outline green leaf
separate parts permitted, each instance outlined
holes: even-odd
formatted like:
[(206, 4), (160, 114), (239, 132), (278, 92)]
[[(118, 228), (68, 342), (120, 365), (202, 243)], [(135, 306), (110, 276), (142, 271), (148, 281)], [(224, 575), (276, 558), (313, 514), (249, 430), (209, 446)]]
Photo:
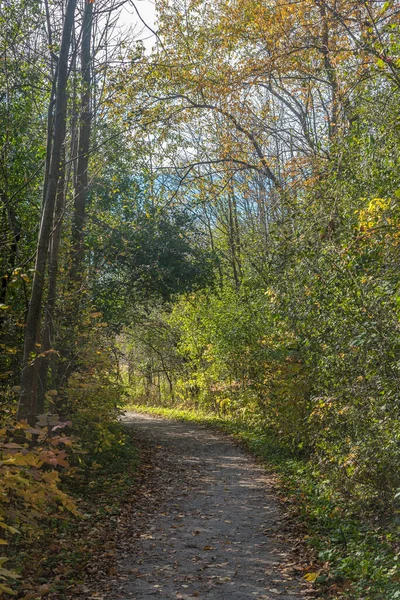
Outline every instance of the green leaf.
[(11, 595), (15, 596), (17, 594), (12, 589), (5, 585), (0, 583), (0, 592), (3, 592), (9, 595)]
[(17, 579), (21, 578), (21, 576), (13, 571), (11, 571), (2, 567), (0, 567), (0, 577), (5, 577), (13, 579)]

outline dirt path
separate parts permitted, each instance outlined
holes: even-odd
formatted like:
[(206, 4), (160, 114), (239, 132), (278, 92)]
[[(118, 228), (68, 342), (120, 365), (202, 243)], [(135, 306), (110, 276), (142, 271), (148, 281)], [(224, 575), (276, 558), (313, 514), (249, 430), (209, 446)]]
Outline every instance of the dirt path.
[(125, 420), (127, 425), (133, 428), (140, 443), (150, 444), (159, 455), (153, 467), (158, 502), (154, 502), (151, 491), (149, 500), (151, 508), (145, 519), (132, 524), (131, 532), (122, 545), (118, 562), (120, 576), (118, 586), (108, 592), (107, 598), (130, 600), (144, 600), (158, 598), (165, 600), (204, 598), (215, 600), (241, 600), (262, 599), (300, 600), (307, 591), (299, 584), (290, 555), (290, 542), (286, 541), (279, 508), (273, 494), (268, 474), (229, 438), (195, 425), (128, 413)]

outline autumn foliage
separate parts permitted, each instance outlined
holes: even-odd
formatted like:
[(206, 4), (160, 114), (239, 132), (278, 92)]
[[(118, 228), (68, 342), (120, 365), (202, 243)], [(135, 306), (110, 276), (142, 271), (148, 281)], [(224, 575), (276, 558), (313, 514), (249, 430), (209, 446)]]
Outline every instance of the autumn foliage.
[[(64, 6), (29, 0), (4, 4), (0, 17), (0, 242), (1, 250), (0, 323), (1, 483), (0, 510), (4, 549), (13, 558), (18, 544), (39, 538), (50, 523), (77, 513), (70, 492), (85, 487), (100, 455), (124, 446), (117, 422), (126, 385), (138, 402), (209, 410), (222, 418), (254, 427), (305, 462), (311, 488), (323, 491), (347, 510), (387, 527), (389, 546), (396, 533), (400, 490), (399, 368), (400, 36), (398, 5), (394, 1), (265, 0), (158, 0), (156, 34), (152, 48), (112, 24), (120, 3), (67, 1)], [(3, 593), (10, 593), (15, 574), (2, 557), (0, 576)], [(389, 594), (397, 593), (395, 577), (387, 567), (380, 571)], [(366, 597), (365, 588), (353, 588), (354, 597)]]

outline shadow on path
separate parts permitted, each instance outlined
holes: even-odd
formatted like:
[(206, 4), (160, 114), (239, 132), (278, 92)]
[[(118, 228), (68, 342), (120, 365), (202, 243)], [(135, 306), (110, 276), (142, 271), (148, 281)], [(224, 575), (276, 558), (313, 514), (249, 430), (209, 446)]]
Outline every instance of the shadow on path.
[(160, 471), (162, 506), (151, 515), (132, 552), (120, 552), (119, 569), (125, 579), (112, 598), (124, 600), (144, 600), (158, 598), (166, 600), (201, 598), (220, 600), (280, 599), (285, 600), (300, 600), (306, 592), (298, 582), (290, 557), (290, 542), (285, 542), (279, 509), (267, 473), (228, 438), (196, 425), (166, 420), (128, 412), (124, 420), (127, 426), (132, 427), (138, 440), (151, 444), (161, 452), (156, 468)]

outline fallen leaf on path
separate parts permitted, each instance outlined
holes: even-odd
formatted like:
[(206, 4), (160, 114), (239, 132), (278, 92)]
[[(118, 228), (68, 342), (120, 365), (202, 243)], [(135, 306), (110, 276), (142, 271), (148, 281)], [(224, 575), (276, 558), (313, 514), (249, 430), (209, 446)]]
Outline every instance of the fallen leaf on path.
[(310, 572), (305, 575), (304, 574), (304, 579), (309, 582), (313, 582), (317, 579), (321, 572), (322, 571), (319, 571), (315, 572)]

